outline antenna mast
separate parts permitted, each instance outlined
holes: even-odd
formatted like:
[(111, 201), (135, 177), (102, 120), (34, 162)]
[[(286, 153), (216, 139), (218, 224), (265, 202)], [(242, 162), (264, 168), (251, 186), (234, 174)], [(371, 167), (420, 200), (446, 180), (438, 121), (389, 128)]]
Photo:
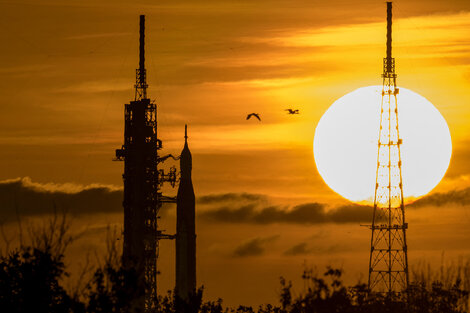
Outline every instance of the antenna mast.
[(139, 34), (140, 32), (139, 49), (139, 67), (136, 71), (135, 97), (135, 101), (147, 98), (147, 90), (148, 86), (146, 80), (145, 57), (145, 15), (140, 15), (140, 29)]
[(392, 2), (387, 2), (387, 41), (386, 62), (386, 71), (384, 68), (384, 74), (389, 73), (394, 73), (394, 68), (392, 71), (392, 63), (394, 63), (394, 59), (392, 57)]
[(402, 141), (399, 135), (397, 96), (399, 92), (396, 83), (395, 60), (392, 56), (392, 3), (387, 1), (387, 54), (383, 62), (383, 85), (382, 94), (377, 164), (373, 219), (371, 227), (371, 247), (370, 254), (368, 288), (370, 292), (383, 292), (390, 295), (402, 292), (408, 287), (409, 280), (407, 251), (406, 232), (408, 225), (405, 221), (402, 175), (402, 165), (400, 148)]

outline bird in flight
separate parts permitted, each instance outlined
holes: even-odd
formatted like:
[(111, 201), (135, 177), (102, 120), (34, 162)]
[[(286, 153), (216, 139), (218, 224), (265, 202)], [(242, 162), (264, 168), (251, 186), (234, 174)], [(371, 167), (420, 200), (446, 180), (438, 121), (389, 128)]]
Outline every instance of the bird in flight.
[(288, 111), (288, 114), (299, 114), (299, 110), (297, 109), (293, 110), (295, 109), (285, 109), (285, 111)]
[(247, 115), (246, 120), (249, 120), (252, 116), (256, 117), (260, 122), (261, 120), (258, 113), (251, 113)]

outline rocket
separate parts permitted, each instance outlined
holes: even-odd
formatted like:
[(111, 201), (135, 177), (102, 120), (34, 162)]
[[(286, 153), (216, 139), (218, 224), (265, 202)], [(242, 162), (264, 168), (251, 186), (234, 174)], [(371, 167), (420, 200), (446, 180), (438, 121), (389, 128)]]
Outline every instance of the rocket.
[(185, 125), (185, 143), (180, 158), (180, 181), (177, 196), (177, 218), (176, 241), (176, 279), (175, 294), (183, 301), (188, 302), (191, 296), (196, 290), (196, 244), (195, 221), (195, 196), (191, 178), (192, 164), (192, 157), (188, 146), (187, 125)]

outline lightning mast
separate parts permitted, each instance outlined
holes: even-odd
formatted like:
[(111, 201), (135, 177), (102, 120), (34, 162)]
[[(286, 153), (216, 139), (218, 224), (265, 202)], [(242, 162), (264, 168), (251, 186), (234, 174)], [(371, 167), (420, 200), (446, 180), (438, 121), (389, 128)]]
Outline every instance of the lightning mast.
[(371, 229), (371, 243), (369, 267), (368, 289), (372, 292), (382, 292), (390, 295), (404, 291), (408, 286), (409, 280), (406, 235), (408, 225), (405, 221), (402, 175), (402, 165), (400, 147), (402, 143), (399, 133), (397, 96), (399, 92), (396, 82), (397, 75), (395, 71), (395, 60), (392, 56), (392, 3), (387, 1), (387, 54), (383, 62), (383, 81), (377, 163), (373, 218)]
[(131, 270), (135, 273), (135, 282), (127, 287), (133, 290), (134, 296), (131, 305), (131, 312), (155, 312), (157, 303), (157, 273), (158, 239), (173, 239), (174, 236), (164, 234), (157, 229), (157, 215), (163, 202), (176, 202), (176, 198), (163, 196), (160, 189), (164, 182), (170, 182), (173, 188), (177, 180), (176, 168), (172, 167), (167, 175), (163, 169), (158, 169), (158, 164), (172, 155), (159, 158), (158, 152), (162, 147), (162, 141), (157, 138), (157, 105), (147, 97), (147, 87), (145, 61), (145, 15), (140, 15), (140, 22), (139, 67), (136, 71), (135, 96), (134, 100), (125, 105), (125, 112), (124, 143), (121, 148), (116, 150), (116, 160), (124, 161), (124, 172), (123, 176), (124, 188), (124, 228), (123, 261), (124, 267)]

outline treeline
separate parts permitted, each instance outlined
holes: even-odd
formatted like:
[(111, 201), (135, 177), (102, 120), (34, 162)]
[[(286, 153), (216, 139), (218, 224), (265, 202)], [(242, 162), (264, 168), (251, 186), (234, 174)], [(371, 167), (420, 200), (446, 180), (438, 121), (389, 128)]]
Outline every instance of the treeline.
[[(0, 259), (0, 312), (11, 313), (60, 313), (64, 312), (85, 313), (117, 313), (132, 312), (129, 304), (133, 298), (133, 291), (126, 287), (135, 283), (133, 272), (122, 269), (119, 252), (111, 247), (102, 265), (94, 269), (90, 278), (83, 282), (80, 276), (76, 288), (66, 289), (61, 285), (68, 274), (64, 261), (65, 251), (72, 239), (67, 236), (67, 229), (65, 221), (56, 218), (39, 231), (35, 232), (30, 244), (21, 244), (18, 248), (3, 250)], [(422, 313), (453, 313), (468, 312), (469, 292), (467, 278), (460, 275), (461, 270), (448, 281), (433, 280), (432, 275), (415, 275), (419, 279), (411, 284), (407, 292), (391, 297), (379, 294), (371, 295), (364, 284), (348, 287), (343, 284), (341, 270), (329, 268), (321, 275), (317, 275), (310, 271), (305, 271), (302, 277), (307, 286), (302, 294), (294, 297), (292, 291), (292, 283), (280, 278), (281, 291), (278, 304), (255, 307), (240, 306), (235, 308), (224, 307), (222, 300), (203, 302), (203, 288), (201, 287), (186, 304), (176, 300), (172, 292), (159, 297), (157, 312), (219, 313), (226, 312), (291, 313), (330, 313), (334, 312), (349, 313), (383, 313), (387, 312)]]

